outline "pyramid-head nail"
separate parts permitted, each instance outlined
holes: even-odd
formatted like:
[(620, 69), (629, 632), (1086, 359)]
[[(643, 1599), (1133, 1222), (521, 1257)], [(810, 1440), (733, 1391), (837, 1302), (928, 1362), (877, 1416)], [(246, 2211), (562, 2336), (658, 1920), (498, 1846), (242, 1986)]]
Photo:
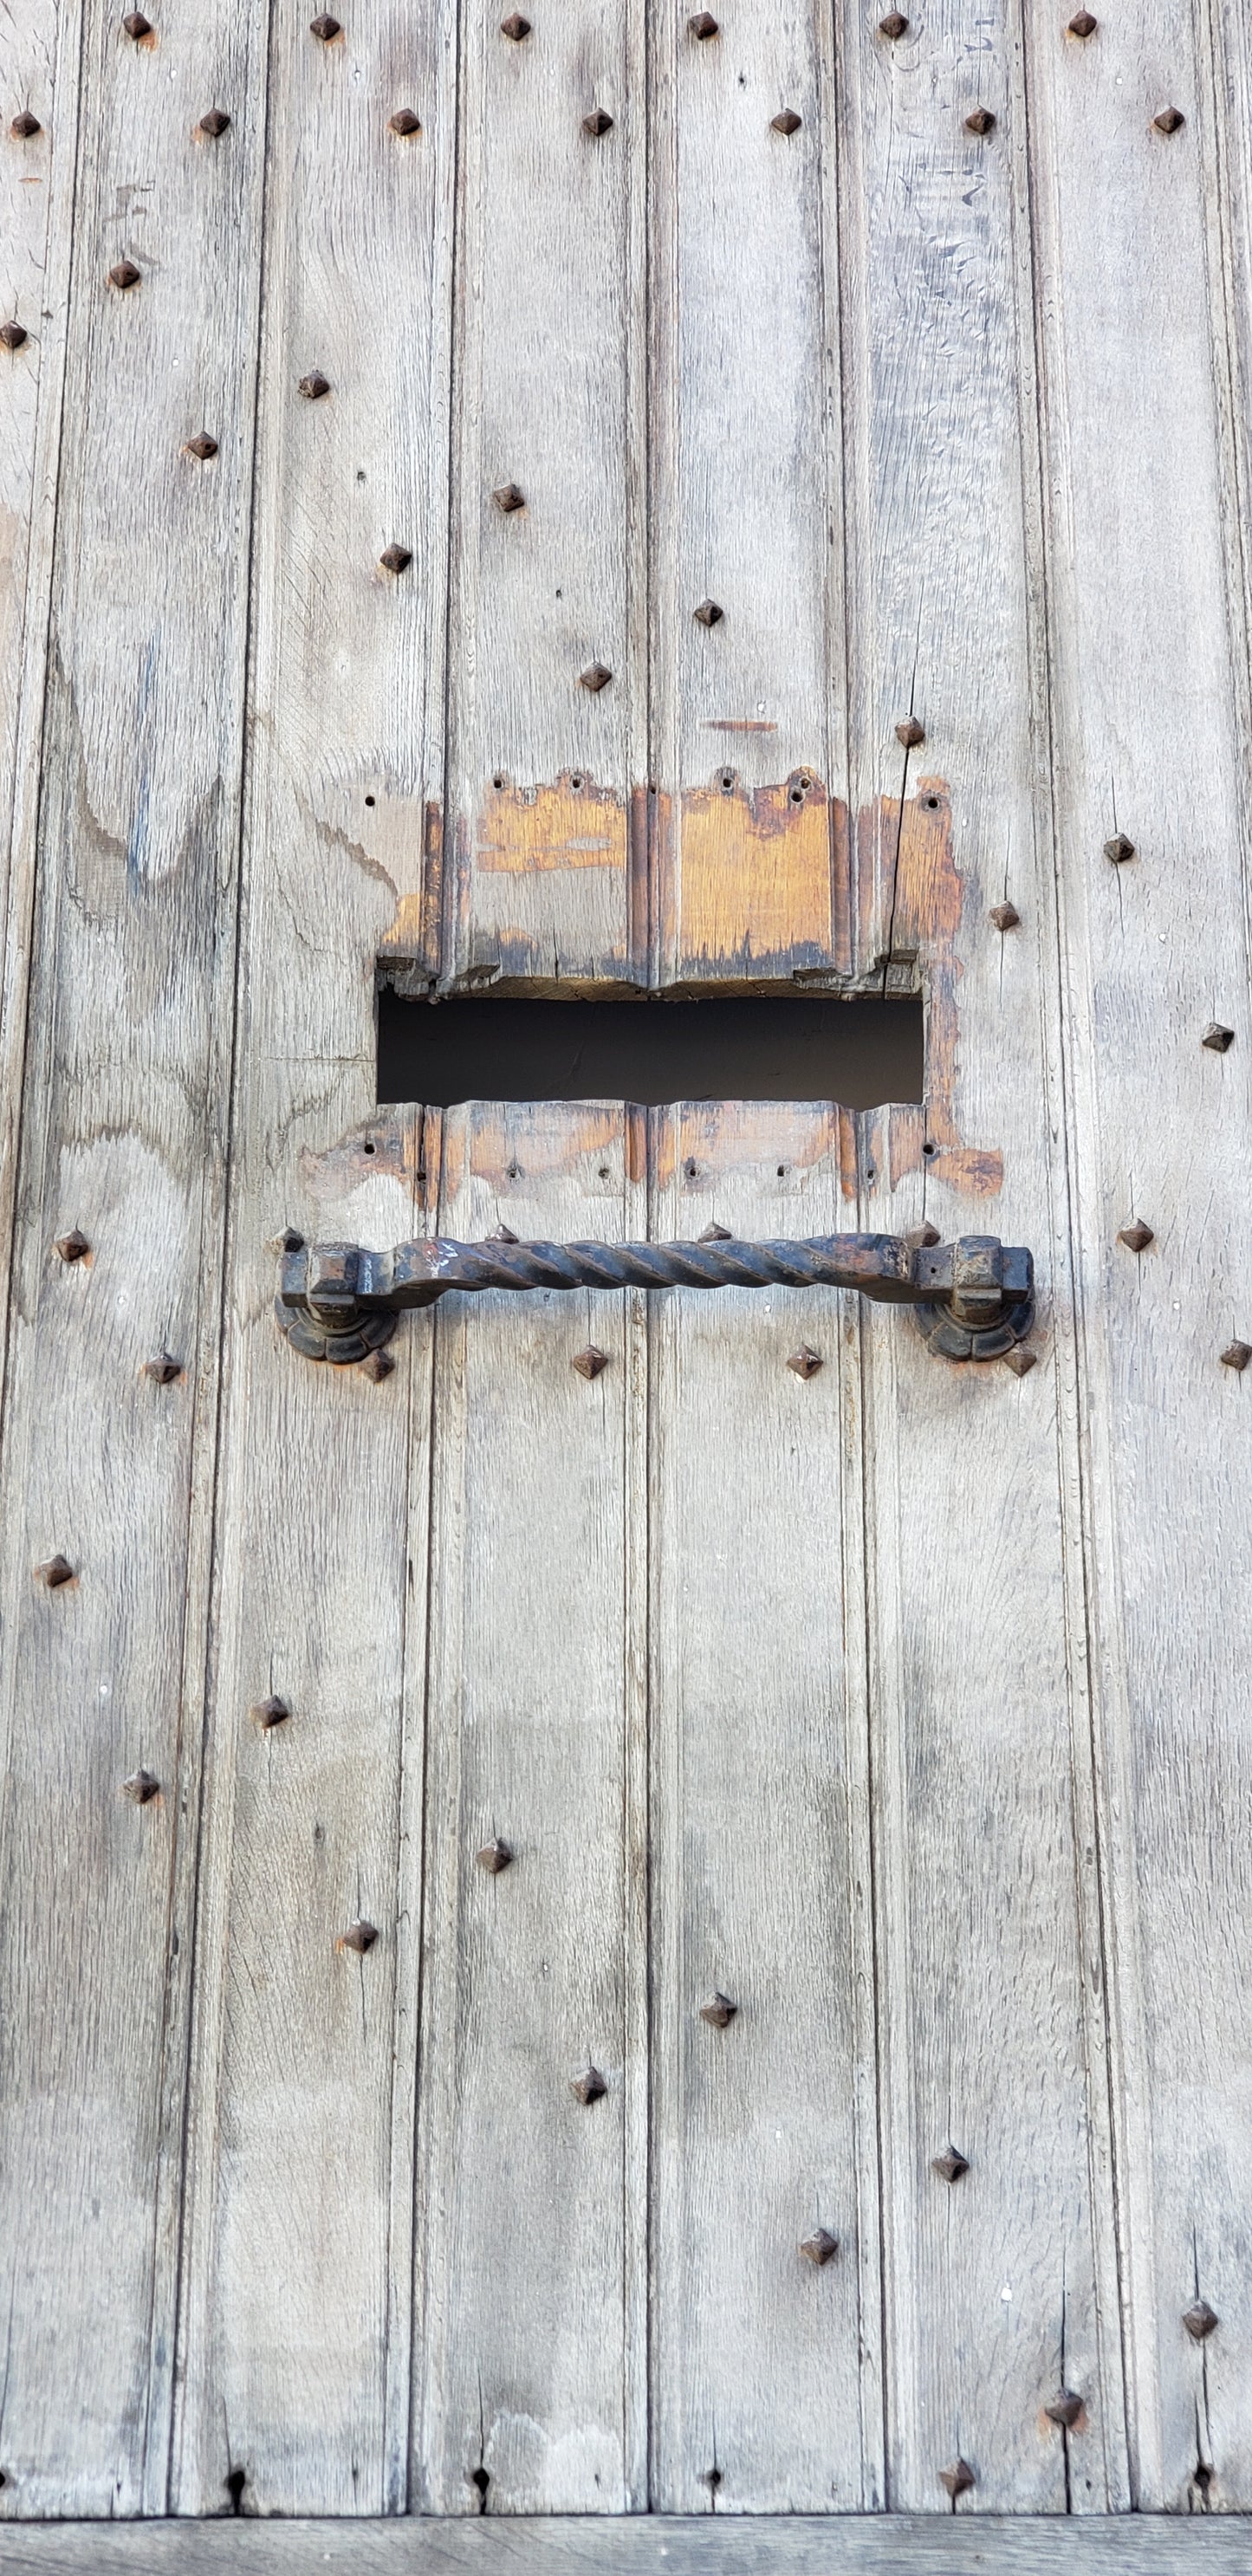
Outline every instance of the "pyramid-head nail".
[(1214, 1052), (1225, 1053), (1233, 1042), (1234, 1030), (1219, 1023), (1211, 1023), (1205, 1031), (1201, 1042), (1204, 1047)]
[(582, 671), (579, 676), (581, 686), (592, 694), (599, 694), (608, 684), (612, 677), (611, 670), (601, 662), (595, 662)]
[(710, 598), (706, 598), (696, 606), (693, 612), (695, 620), (710, 629), (723, 620), (724, 612), (720, 604)]
[(996, 119), (994, 112), (979, 104), (964, 120), (967, 131), (979, 138), (987, 136), (995, 127)]
[(573, 1357), (571, 1365), (585, 1380), (593, 1381), (608, 1364), (608, 1355), (594, 1345), (589, 1345)]
[(911, 713), (896, 725), (895, 730), (898, 741), (907, 749), (915, 748), (925, 742), (925, 732), (922, 724), (915, 714)]
[(944, 2151), (932, 2160), (932, 2169), (939, 2178), (949, 2185), (953, 2185), (969, 2171), (969, 2162), (951, 2142)]
[(412, 560), (412, 551), (401, 544), (392, 543), (385, 548), (380, 557), (380, 562), (383, 568), (393, 575), (400, 575), (407, 569)]
[(310, 31), (322, 44), (329, 44), (342, 33), (342, 23), (330, 13), (321, 13), (310, 22)]
[(598, 106), (582, 119), (583, 131), (593, 138), (599, 139), (613, 129), (614, 120), (610, 113)]
[(799, 114), (791, 109), (783, 109), (770, 119), (771, 129), (786, 137), (790, 137), (800, 128), (802, 120)]
[(1055, 2424), (1068, 2430), (1074, 2427), (1082, 2413), (1084, 2401), (1081, 2396), (1067, 2389), (1061, 2389), (1053, 2399), (1045, 2405), (1043, 2412)]
[(608, 2088), (604, 2077), (595, 2066), (588, 2066), (586, 2070), (571, 2081), (571, 2089), (581, 2104), (590, 2105), (605, 2095)]
[(289, 1705), (282, 1697), (271, 1695), (253, 1704), (249, 1712), (250, 1718), (262, 1732), (269, 1732), (289, 1721), (291, 1713)]
[(298, 389), (300, 393), (307, 401), (314, 402), (324, 399), (332, 389), (328, 380), (319, 370), (314, 370), (300, 379)]
[(976, 2482), (973, 2470), (963, 2457), (958, 2457), (955, 2461), (937, 2472), (939, 2483), (953, 2500), (961, 2494), (973, 2488)]
[(146, 1767), (141, 1767), (121, 1783), (124, 1794), (136, 1804), (146, 1805), (159, 1793), (160, 1782)]
[(1014, 1374), (1020, 1378), (1029, 1373), (1037, 1363), (1037, 1354), (1024, 1345), (1018, 1343), (1008, 1352), (1002, 1355), (1004, 1364)]
[(737, 2005), (719, 1990), (715, 1990), (711, 1997), (700, 2007), (700, 2018), (710, 2026), (719, 2029), (726, 2029), (736, 2016), (738, 2009)]
[(486, 1236), (483, 1240), (509, 1245), (517, 1243), (519, 1237), (506, 1225), (502, 1222)]
[(229, 114), (218, 106), (207, 111), (200, 120), (199, 131), (207, 137), (214, 140), (219, 139), (229, 129), (231, 121)]
[(512, 1863), (514, 1855), (512, 1846), (505, 1839), (497, 1837), (479, 1849), (476, 1855), (478, 1866), (489, 1875), (501, 1875)]
[(13, 317), (0, 324), (0, 342), (11, 352), (15, 352), (26, 343), (28, 336), (26, 328)]
[(1081, 10), (1068, 23), (1068, 33), (1084, 41), (1096, 31), (1097, 21), (1089, 10)]
[(939, 1230), (929, 1223), (924, 1223), (906, 1233), (905, 1240), (910, 1249), (931, 1249), (941, 1241)]
[(992, 907), (989, 917), (996, 928), (1002, 933), (1006, 933), (1019, 926), (1021, 917), (1015, 906), (1008, 901)]
[(1246, 1369), (1252, 1357), (1252, 1345), (1236, 1339), (1226, 1346), (1220, 1356), (1223, 1365), (1239, 1373)]
[(1136, 855), (1136, 846), (1125, 833), (1118, 832), (1104, 843), (1104, 854), (1115, 866), (1124, 864)]
[(186, 442), (186, 452), (199, 461), (205, 462), (218, 455), (218, 441), (210, 434), (202, 430)]
[(143, 1364), (143, 1374), (160, 1385), (169, 1385), (182, 1374), (182, 1364), (171, 1354), (164, 1350), (149, 1357)]
[(1152, 121), (1154, 127), (1164, 135), (1171, 136), (1180, 130), (1185, 121), (1184, 113), (1172, 104), (1157, 112)]
[(733, 1239), (729, 1230), (715, 1223), (710, 1223), (697, 1238), (700, 1243), (709, 1243), (729, 1241)]
[(824, 2268), (838, 2252), (838, 2239), (823, 2227), (818, 2227), (813, 2233), (801, 2241), (799, 2249), (802, 2256), (817, 2268)]
[(119, 291), (126, 292), (137, 286), (141, 278), (141, 272), (135, 264), (128, 259), (123, 259), (110, 268), (108, 274), (109, 280)]
[(40, 121), (30, 110), (24, 110), (14, 117), (11, 124), (10, 131), (12, 138), (20, 141), (34, 139), (42, 130)]
[(397, 1364), (393, 1353), (385, 1349), (375, 1349), (367, 1354), (361, 1363), (361, 1373), (374, 1384), (381, 1383), (394, 1372)]
[(36, 1578), (48, 1589), (54, 1590), (67, 1584), (74, 1578), (74, 1568), (62, 1553), (58, 1553), (41, 1563), (35, 1569)]
[(879, 33), (892, 42), (904, 36), (908, 29), (909, 23), (907, 15), (898, 11), (890, 11), (879, 23)]
[(516, 483), (510, 482), (494, 489), (492, 496), (494, 503), (503, 514), (510, 515), (522, 509), (525, 505), (525, 494)]
[(71, 1264), (81, 1261), (91, 1249), (88, 1238), (79, 1229), (75, 1228), (55, 1240), (55, 1250), (63, 1262)]
[(336, 1946), (339, 1950), (363, 1956), (372, 1949), (379, 1937), (377, 1928), (365, 1920), (358, 1920), (351, 1925), (339, 1936)]
[(420, 133), (421, 129), (420, 119), (415, 111), (408, 107), (401, 107), (394, 112), (388, 121), (390, 131), (399, 137), (408, 138)]
[(806, 1381), (814, 1376), (823, 1365), (822, 1357), (805, 1344), (788, 1357), (786, 1364), (788, 1369), (802, 1379)]
[(154, 31), (150, 21), (141, 11), (132, 11), (123, 18), (122, 22), (125, 32), (137, 43), (152, 35)]
[(501, 22), (501, 31), (510, 41), (520, 44), (531, 34), (531, 23), (523, 14), (514, 12)]
[(1140, 1220), (1134, 1219), (1118, 1231), (1118, 1241), (1137, 1255), (1142, 1253), (1155, 1239), (1153, 1229)]
[(1200, 2342), (1208, 2338), (1218, 2325), (1219, 2319), (1209, 2304), (1204, 2299), (1197, 2299), (1183, 2314), (1182, 2321), (1186, 2330), (1193, 2340)]
[(718, 35), (719, 25), (715, 17), (708, 11), (700, 11), (689, 18), (688, 22), (689, 32), (699, 41), (706, 41)]

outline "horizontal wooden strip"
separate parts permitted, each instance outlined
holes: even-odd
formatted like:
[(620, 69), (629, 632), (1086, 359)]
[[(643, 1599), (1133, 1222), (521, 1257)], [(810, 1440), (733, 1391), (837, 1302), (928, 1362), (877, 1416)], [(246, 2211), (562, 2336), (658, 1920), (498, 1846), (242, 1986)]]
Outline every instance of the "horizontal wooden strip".
[(607, 2576), (741, 2576), (924, 2576), (1104, 2576), (1165, 2576), (1194, 2563), (1207, 2576), (1247, 2576), (1252, 2564), (1252, 2517), (986, 2517), (961, 2513), (899, 2516), (444, 2518), (167, 2521), (15, 2525), (0, 2528), (0, 2570), (6, 2576), (174, 2576), (229, 2569), (232, 2576), (311, 2576), (348, 2569), (358, 2576), (531, 2576), (531, 2571)]

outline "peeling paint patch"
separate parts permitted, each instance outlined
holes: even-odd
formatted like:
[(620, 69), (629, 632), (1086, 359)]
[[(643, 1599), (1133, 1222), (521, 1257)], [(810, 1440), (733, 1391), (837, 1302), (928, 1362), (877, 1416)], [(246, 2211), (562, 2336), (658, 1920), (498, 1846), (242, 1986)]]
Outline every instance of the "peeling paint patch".
[[(798, 770), (782, 783), (748, 791), (728, 769), (708, 787), (684, 790), (680, 800), (677, 850), (673, 853), (679, 950), (685, 969), (706, 976), (744, 972), (755, 960), (788, 958), (790, 964), (810, 965), (831, 955), (833, 854), (832, 809), (824, 786), (814, 771)], [(664, 871), (666, 852), (658, 851), (658, 866)]]
[(599, 787), (586, 771), (564, 771), (554, 784), (520, 789), (508, 785), (489, 794), (482, 808), (474, 837), (474, 865), (486, 871), (525, 875), (557, 869), (605, 866), (625, 869), (627, 854), (627, 800)]

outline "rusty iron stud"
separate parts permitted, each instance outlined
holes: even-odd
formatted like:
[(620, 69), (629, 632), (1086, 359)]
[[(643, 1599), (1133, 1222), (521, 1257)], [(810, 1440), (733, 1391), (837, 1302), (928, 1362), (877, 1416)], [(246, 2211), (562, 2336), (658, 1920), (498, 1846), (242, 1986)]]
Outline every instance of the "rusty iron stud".
[(269, 1732), (288, 1721), (291, 1714), (289, 1704), (278, 1695), (270, 1695), (252, 1706), (249, 1712), (250, 1718), (262, 1732)]
[(329, 13), (321, 13), (310, 22), (310, 32), (324, 44), (329, 44), (342, 33), (342, 23)]
[(516, 483), (509, 483), (495, 489), (492, 494), (492, 499), (499, 510), (507, 516), (525, 507), (525, 495)]
[(595, 662), (579, 674), (579, 684), (591, 694), (599, 694), (610, 681), (612, 677), (611, 669), (601, 663)]
[(513, 1849), (507, 1841), (497, 1837), (479, 1849), (476, 1855), (478, 1866), (490, 1875), (499, 1875), (509, 1867), (514, 1857)]
[(932, 2159), (932, 2171), (948, 2185), (953, 2185), (969, 2171), (969, 2162), (951, 2142), (942, 2154)]
[(487, 1242), (496, 1242), (506, 1244), (515, 1244), (519, 1239), (512, 1229), (501, 1223), (484, 1238)]
[(789, 1370), (806, 1382), (819, 1371), (823, 1364), (822, 1357), (805, 1344), (788, 1357), (786, 1364)]
[(1199, 2299), (1183, 2313), (1182, 2321), (1189, 2335), (1197, 2342), (1205, 2340), (1214, 2330), (1220, 2321), (1206, 2300)]
[(380, 557), (381, 566), (394, 575), (402, 574), (412, 561), (412, 551), (399, 543), (392, 543), (385, 548)]
[(695, 607), (693, 614), (695, 620), (707, 628), (711, 628), (723, 620), (724, 612), (720, 605), (709, 597)]
[(613, 128), (614, 121), (611, 115), (603, 108), (595, 108), (582, 121), (583, 130), (592, 138), (599, 139)]
[(1030, 1372), (1036, 1364), (1038, 1355), (1023, 1345), (1016, 1345), (1011, 1351), (1003, 1355), (1004, 1362), (1019, 1378)]
[(75, 1570), (63, 1554), (58, 1553), (35, 1567), (36, 1578), (51, 1590), (62, 1587), (73, 1579)]
[(1252, 1358), (1252, 1345), (1236, 1339), (1229, 1344), (1220, 1355), (1222, 1365), (1240, 1373), (1245, 1369)]
[(339, 1936), (335, 1947), (341, 1951), (348, 1951), (360, 1956), (367, 1954), (377, 1942), (379, 1936), (377, 1928), (365, 1920), (358, 1920)]
[(891, 41), (898, 40), (908, 31), (909, 19), (903, 12), (893, 11), (887, 14), (879, 24), (879, 33)]
[(1005, 902), (992, 908), (989, 917), (996, 928), (1002, 933), (1006, 933), (1020, 925), (1021, 917), (1013, 903)]
[(770, 120), (771, 129), (788, 138), (799, 130), (802, 121), (798, 113), (790, 109), (783, 109)]
[(171, 1383), (182, 1374), (182, 1364), (166, 1350), (145, 1359), (142, 1365), (142, 1373), (159, 1384), (166, 1385)]
[(737, 2015), (738, 2006), (718, 1989), (700, 2008), (700, 2017), (706, 2024), (718, 2029), (725, 2029)]
[(421, 128), (420, 120), (414, 110), (406, 107), (395, 110), (388, 122), (390, 131), (403, 139), (420, 133)]
[(799, 2252), (817, 2268), (824, 2268), (838, 2251), (838, 2239), (823, 2227), (818, 2227), (811, 2235), (800, 2242)]
[(14, 318), (0, 325), (0, 341), (10, 352), (15, 352), (24, 345), (28, 337), (27, 329)]
[(1140, 1220), (1134, 1219), (1118, 1232), (1118, 1241), (1137, 1255), (1142, 1253), (1155, 1239), (1153, 1229)]
[(375, 1349), (367, 1354), (361, 1365), (361, 1373), (374, 1383), (381, 1383), (396, 1369), (396, 1359), (389, 1350)]
[(1053, 2400), (1046, 2404), (1043, 2410), (1049, 2420), (1067, 2430), (1073, 2428), (1083, 2410), (1083, 2400), (1080, 2395), (1063, 2388), (1057, 2394)]
[(216, 456), (218, 452), (218, 441), (208, 433), (202, 430), (186, 442), (186, 452), (202, 463)]
[(939, 1232), (934, 1226), (928, 1223), (923, 1223), (906, 1234), (905, 1240), (910, 1249), (929, 1249), (937, 1245), (941, 1239)]
[(158, 1794), (160, 1785), (156, 1777), (142, 1765), (136, 1772), (123, 1781), (122, 1788), (125, 1795), (138, 1805), (146, 1805)]
[(707, 11), (700, 11), (691, 17), (688, 22), (689, 31), (698, 41), (706, 41), (720, 33), (718, 21)]
[(1204, 1047), (1212, 1051), (1224, 1054), (1232, 1044), (1235, 1032), (1219, 1023), (1212, 1023), (1205, 1031), (1201, 1042)]
[(15, 116), (11, 123), (10, 132), (13, 139), (21, 141), (32, 139), (42, 131), (39, 119), (28, 109)]
[(1104, 854), (1114, 865), (1122, 865), (1136, 855), (1136, 846), (1125, 834), (1120, 832), (1104, 842)]
[(907, 749), (915, 748), (925, 742), (925, 732), (922, 724), (915, 714), (911, 713), (896, 725), (895, 730), (898, 741)]
[(109, 281), (120, 291), (127, 291), (137, 286), (141, 278), (141, 272), (135, 264), (127, 258), (113, 265), (108, 273)]
[(56, 1240), (54, 1248), (62, 1261), (70, 1265), (81, 1261), (90, 1250), (89, 1239), (76, 1227)]
[(608, 1356), (594, 1345), (589, 1345), (573, 1357), (571, 1365), (585, 1380), (593, 1381), (608, 1364)]
[(964, 120), (966, 130), (977, 137), (982, 138), (988, 135), (993, 129), (996, 123), (996, 118), (993, 112), (980, 104)]
[(571, 2081), (571, 2089), (581, 2104), (590, 2105), (607, 2093), (607, 2084), (604, 2077), (597, 2068), (589, 2065), (585, 2071)]
[(1171, 136), (1181, 129), (1185, 121), (1184, 113), (1174, 106), (1167, 106), (1158, 112), (1152, 119), (1153, 127), (1165, 136)]
[(305, 399), (312, 402), (323, 399), (332, 390), (329, 381), (320, 371), (314, 370), (299, 380), (298, 390)]
[(199, 131), (211, 139), (217, 140), (229, 129), (231, 121), (229, 114), (221, 108), (211, 108), (200, 120)]
[(514, 43), (522, 43), (531, 33), (531, 22), (519, 13), (513, 13), (501, 23), (501, 32)]
[(152, 24), (141, 11), (133, 11), (126, 15), (122, 22), (125, 31), (136, 43), (154, 33)]
[(954, 2501), (961, 2494), (973, 2488), (976, 2482), (974, 2472), (963, 2457), (958, 2457), (954, 2462), (937, 2472), (939, 2482)]
[(1096, 31), (1097, 21), (1090, 11), (1082, 10), (1068, 23), (1068, 32), (1076, 37), (1084, 40), (1088, 38)]
[(729, 1231), (716, 1223), (711, 1223), (701, 1234), (697, 1240), (703, 1243), (713, 1243), (723, 1241), (729, 1241), (733, 1239)]

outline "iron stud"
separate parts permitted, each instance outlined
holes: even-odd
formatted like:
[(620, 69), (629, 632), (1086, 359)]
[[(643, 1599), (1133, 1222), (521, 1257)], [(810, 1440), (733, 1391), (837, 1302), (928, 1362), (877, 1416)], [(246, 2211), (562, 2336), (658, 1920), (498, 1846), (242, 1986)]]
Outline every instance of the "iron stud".
[(1005, 902), (992, 908), (989, 916), (993, 924), (1001, 933), (1005, 933), (1019, 926), (1021, 917), (1013, 903)]
[(583, 131), (593, 138), (600, 138), (612, 129), (614, 121), (611, 115), (602, 108), (596, 108), (582, 119)]
[(910, 1249), (930, 1249), (941, 1241), (939, 1230), (927, 1222), (913, 1229), (904, 1237)]
[(134, 11), (127, 14), (122, 21), (124, 30), (136, 43), (153, 34), (152, 24), (142, 12)]
[(1097, 21), (1090, 11), (1082, 10), (1069, 22), (1068, 32), (1076, 37), (1085, 40), (1096, 31)]
[(203, 463), (218, 454), (218, 441), (208, 433), (202, 430), (186, 442), (186, 452)]
[(891, 11), (880, 22), (879, 31), (883, 36), (892, 41), (898, 40), (907, 32), (909, 21), (906, 15), (898, 11)]
[(786, 1364), (789, 1370), (806, 1382), (819, 1371), (823, 1364), (822, 1357), (805, 1344), (788, 1357)]
[(308, 401), (317, 401), (323, 399), (332, 390), (329, 381), (320, 371), (315, 370), (300, 379), (298, 389), (301, 395)]
[(10, 131), (14, 140), (28, 140), (39, 134), (42, 129), (39, 120), (30, 110), (20, 112), (12, 121)]
[(581, 2103), (588, 2106), (606, 2094), (608, 2088), (604, 2076), (593, 2066), (588, 2066), (587, 2070), (571, 2081), (571, 2089)]
[(706, 41), (720, 33), (717, 20), (707, 11), (699, 11), (688, 20), (689, 32), (699, 41)]
[(503, 514), (509, 515), (525, 507), (525, 495), (515, 483), (508, 483), (494, 490), (492, 496), (494, 502)]
[(1120, 832), (1104, 842), (1104, 854), (1113, 864), (1120, 865), (1125, 863), (1136, 855), (1136, 846), (1125, 834)]
[(925, 741), (925, 732), (922, 724), (915, 714), (911, 713), (897, 724), (895, 730), (898, 741), (907, 749), (915, 748)]
[(229, 128), (231, 121), (229, 114), (220, 108), (211, 108), (200, 120), (200, 131), (211, 139), (219, 139)]
[(1004, 1363), (1019, 1378), (1030, 1372), (1036, 1364), (1038, 1355), (1023, 1345), (1019, 1344), (1003, 1355)]
[(1083, 2410), (1083, 2399), (1078, 2394), (1062, 2388), (1051, 2402), (1046, 2404), (1043, 2411), (1053, 2423), (1068, 2430), (1073, 2428)]
[(932, 2171), (948, 2185), (953, 2185), (969, 2171), (969, 2161), (950, 2142), (948, 2147), (938, 2156), (932, 2160)]
[(358, 1920), (339, 1936), (335, 1947), (342, 1951), (348, 1951), (363, 1957), (371, 1950), (379, 1936), (377, 1928), (365, 1920)]
[(698, 1239), (701, 1243), (709, 1243), (733, 1240), (732, 1236), (728, 1230), (715, 1223), (711, 1223), (701, 1234)]
[(50, 1590), (62, 1587), (73, 1579), (75, 1570), (63, 1554), (58, 1553), (35, 1568), (36, 1577)]
[(1241, 1373), (1252, 1359), (1252, 1346), (1240, 1340), (1233, 1340), (1221, 1353), (1221, 1363), (1228, 1368)]
[(141, 272), (135, 264), (128, 259), (124, 259), (113, 266), (108, 272), (109, 280), (120, 291), (126, 291), (133, 288), (140, 282)]
[(713, 1994), (700, 2008), (700, 2018), (711, 2027), (725, 2030), (736, 2016), (738, 2006), (717, 1989)]
[(56, 1240), (54, 1248), (64, 1263), (71, 1264), (81, 1261), (91, 1248), (88, 1240), (82, 1232), (76, 1228)]
[(389, 119), (389, 130), (401, 138), (407, 138), (419, 133), (421, 129), (420, 120), (415, 111), (408, 107), (397, 109)]
[(602, 691), (612, 678), (611, 669), (599, 662), (595, 662), (579, 674), (580, 685), (593, 695)]
[(171, 1383), (182, 1374), (182, 1364), (166, 1350), (144, 1360), (143, 1374), (162, 1386)]
[(412, 551), (399, 543), (391, 543), (383, 551), (380, 558), (381, 566), (394, 575), (402, 574), (412, 561)]
[(499, 1875), (509, 1867), (514, 1857), (512, 1846), (503, 1838), (496, 1838), (478, 1850), (476, 1857), (479, 1867), (490, 1875)]
[(967, 131), (980, 138), (987, 136), (993, 129), (996, 123), (996, 118), (993, 112), (980, 104), (964, 120)]
[(123, 1793), (138, 1805), (148, 1804), (158, 1793), (160, 1785), (155, 1776), (143, 1766), (122, 1782)]
[(310, 22), (310, 31), (324, 44), (329, 44), (342, 33), (342, 24), (330, 13), (321, 13)]
[(812, 2234), (800, 2242), (799, 2252), (817, 2268), (824, 2268), (838, 2251), (838, 2240), (825, 2227), (818, 2227)]
[(370, 1352), (361, 1363), (361, 1373), (374, 1383), (381, 1383), (394, 1371), (397, 1363), (393, 1354), (389, 1350), (377, 1349)]
[(724, 612), (720, 605), (710, 598), (705, 598), (693, 611), (695, 620), (710, 629), (723, 620)]
[(1118, 1231), (1118, 1241), (1138, 1255), (1142, 1253), (1155, 1239), (1153, 1229), (1140, 1220), (1135, 1219)]
[(268, 1732), (283, 1724), (290, 1718), (291, 1712), (288, 1703), (278, 1695), (271, 1695), (253, 1705), (249, 1712), (250, 1717), (262, 1732)]
[(531, 22), (519, 13), (513, 13), (501, 22), (501, 32), (514, 43), (522, 43), (531, 33)]
[(1217, 1023), (1213, 1023), (1206, 1029), (1201, 1042), (1204, 1047), (1212, 1051), (1224, 1054), (1233, 1042), (1234, 1030)]
[(1187, 2332), (1195, 2342), (1202, 2342), (1213, 2332), (1220, 2320), (1205, 2299), (1198, 2299), (1183, 2314), (1182, 2321)]
[(788, 138), (799, 129), (802, 121), (798, 113), (790, 109), (783, 109), (770, 120), (771, 129)]
[(1172, 136), (1183, 126), (1185, 119), (1183, 112), (1173, 106), (1168, 106), (1157, 112), (1152, 121), (1154, 128), (1166, 136)]
[(595, 1379), (608, 1364), (608, 1356), (594, 1345), (589, 1345), (573, 1357), (571, 1364), (578, 1373), (589, 1382)]
[(955, 2462), (937, 2472), (939, 2482), (954, 2501), (961, 2494), (973, 2488), (976, 2482), (974, 2472), (963, 2457), (958, 2457)]
[(486, 1236), (485, 1240), (508, 1244), (516, 1243), (519, 1239), (512, 1229), (501, 1223)]
[(28, 337), (27, 329), (15, 319), (9, 319), (0, 326), (0, 341), (10, 352), (15, 352), (24, 345)]

